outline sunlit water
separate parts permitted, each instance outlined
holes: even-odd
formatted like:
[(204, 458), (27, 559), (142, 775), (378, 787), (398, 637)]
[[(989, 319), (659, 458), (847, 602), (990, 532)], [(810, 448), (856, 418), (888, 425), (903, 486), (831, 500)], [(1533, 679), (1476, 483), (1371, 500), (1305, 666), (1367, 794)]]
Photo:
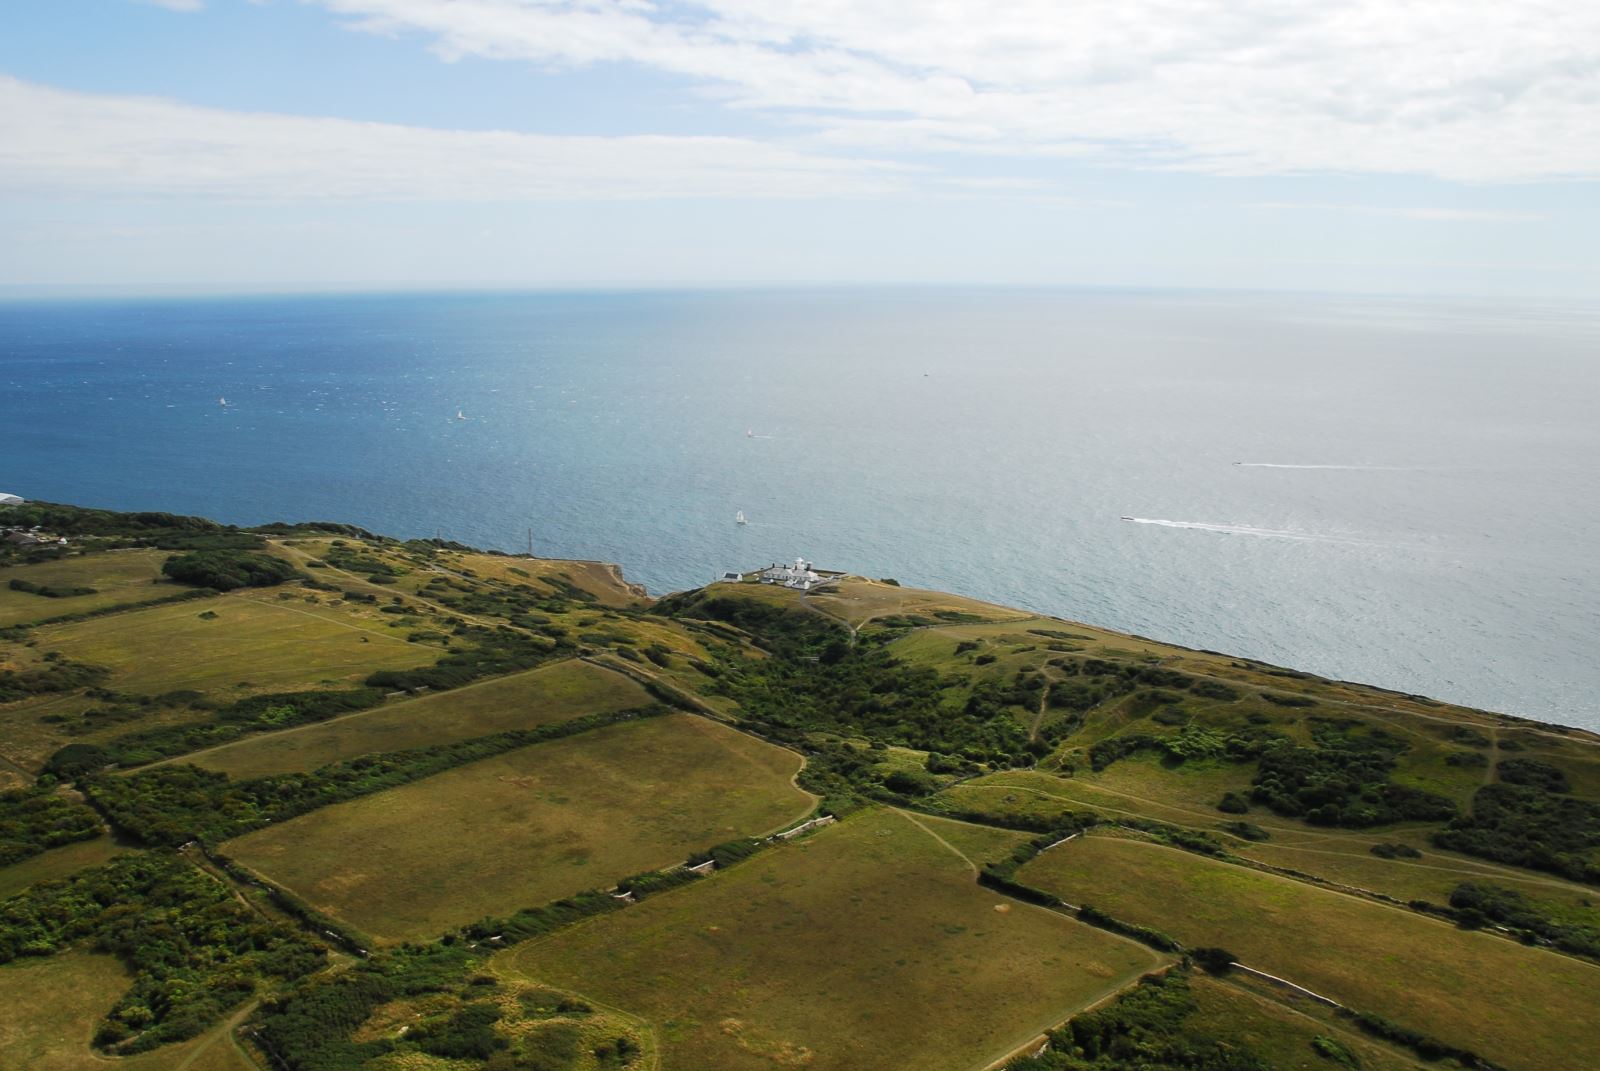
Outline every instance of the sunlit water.
[(531, 526), (538, 554), (613, 559), (656, 593), (701, 584), (721, 571), (804, 554), (823, 565), (970, 594), (1152, 636), (1534, 717), (1600, 728), (1600, 317), (1594, 309), (1303, 298), (1070, 292), (888, 291), (847, 293), (495, 294), (0, 305), (0, 491), (74, 503), (199, 513), (232, 522), (335, 518), (399, 536), (433, 535), (517, 551)]

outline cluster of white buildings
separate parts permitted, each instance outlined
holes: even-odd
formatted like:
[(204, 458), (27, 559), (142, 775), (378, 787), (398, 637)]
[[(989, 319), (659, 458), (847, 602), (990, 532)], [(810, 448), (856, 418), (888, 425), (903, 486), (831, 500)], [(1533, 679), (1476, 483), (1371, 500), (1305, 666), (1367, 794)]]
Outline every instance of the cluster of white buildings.
[[(760, 583), (778, 585), (799, 590), (809, 590), (836, 577), (819, 574), (814, 569), (812, 563), (802, 558), (796, 558), (793, 563), (774, 563), (756, 572), (755, 577)], [(729, 570), (718, 576), (718, 582), (743, 582), (749, 574)]]
[(824, 578), (813, 570), (812, 563), (797, 557), (793, 564), (782, 564), (774, 563), (760, 572), (759, 579), (761, 583), (779, 585), (800, 590), (808, 590), (822, 582)]

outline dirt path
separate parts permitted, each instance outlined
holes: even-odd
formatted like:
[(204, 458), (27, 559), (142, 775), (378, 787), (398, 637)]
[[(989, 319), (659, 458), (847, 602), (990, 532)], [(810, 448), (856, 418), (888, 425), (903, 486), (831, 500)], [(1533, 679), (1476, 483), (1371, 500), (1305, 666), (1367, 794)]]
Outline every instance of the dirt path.
[(888, 809), (904, 818), (922, 830), (940, 844), (963, 860), (975, 876), (980, 873), (980, 868), (971, 858), (933, 829), (921, 821), (911, 813), (898, 808), (890, 807)]
[(220, 1040), (227, 1038), (246, 1062), (254, 1067), (254, 1061), (250, 1060), (243, 1049), (234, 1038), (234, 1032), (259, 1006), (261, 1001), (257, 999), (251, 1001), (232, 1016), (216, 1031), (187, 1055), (184, 1059), (174, 1066), (173, 1071), (185, 1071)]

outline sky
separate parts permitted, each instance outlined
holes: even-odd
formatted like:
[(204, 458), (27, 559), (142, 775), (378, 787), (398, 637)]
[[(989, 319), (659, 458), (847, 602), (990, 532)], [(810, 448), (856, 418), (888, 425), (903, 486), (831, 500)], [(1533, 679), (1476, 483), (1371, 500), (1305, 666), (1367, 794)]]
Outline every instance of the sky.
[(1564, 299), (1600, 296), (1600, 4), (1539, 0), (693, 0), (8, 0), (0, 5), (0, 290), (28, 294), (87, 288), (164, 291), (491, 287), (945, 284), (1272, 289)]

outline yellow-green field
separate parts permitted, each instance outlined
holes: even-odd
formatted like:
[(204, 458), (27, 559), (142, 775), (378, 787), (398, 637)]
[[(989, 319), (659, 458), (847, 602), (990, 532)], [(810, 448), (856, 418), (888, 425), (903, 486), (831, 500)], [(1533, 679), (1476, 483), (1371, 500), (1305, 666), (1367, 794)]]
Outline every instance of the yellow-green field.
[(575, 659), (527, 672), (483, 681), (445, 692), (389, 704), (332, 721), (253, 737), (174, 760), (224, 772), (236, 780), (311, 769), (363, 754), (441, 744), (564, 721), (587, 714), (641, 707), (653, 702), (643, 688), (621, 675)]
[(664, 1071), (754, 1071), (779, 1066), (811, 1066), (838, 1071), (876, 1071), (886, 1067), (966, 1071), (1001, 1058), (1093, 1001), (1124, 986), (1160, 962), (1153, 952), (1051, 912), (1012, 901), (978, 886), (969, 864), (904, 814), (876, 808), (696, 883), (511, 950), (500, 961), (536, 980), (547, 981), (642, 1016), (653, 1024)]
[(190, 1041), (125, 1058), (108, 1058), (95, 1053), (89, 1045), (99, 1021), (128, 988), (129, 980), (118, 962), (110, 957), (74, 952), (41, 959), (26, 959), (0, 967), (0, 1067), (13, 1071), (101, 1071), (113, 1067), (130, 1071), (254, 1071), (254, 1067), (235, 1046), (228, 1032), (238, 1016)]
[(107, 686), (132, 693), (155, 694), (182, 689), (230, 695), (356, 683), (375, 670), (409, 668), (431, 663), (440, 656), (437, 647), (410, 643), (339, 608), (294, 597), (284, 601), (273, 594), (236, 594), (196, 603), (173, 604), (39, 629), (39, 647), (58, 651), (75, 660), (106, 666), (113, 671)]
[(25, 860), (0, 869), (0, 901), (12, 896), (40, 881), (67, 877), (80, 870), (99, 865), (130, 849), (118, 845), (111, 837), (103, 835), (94, 839), (76, 842), (48, 850)]
[(116, 605), (151, 601), (191, 590), (164, 580), (160, 569), (170, 552), (154, 550), (125, 550), (70, 557), (59, 561), (13, 566), (0, 574), (3, 581), (22, 580), (57, 589), (94, 588), (95, 594), (52, 598), (14, 590), (0, 584), (0, 628)]
[(1480, 932), (1468, 932), (1415, 913), (1141, 841), (1090, 835), (1049, 851), (1024, 867), (1018, 878), (1076, 903), (1090, 903), (1121, 919), (1161, 929), (1189, 946), (1219, 946), (1232, 950), (1242, 963), (1283, 977), (1357, 1009), (1374, 1012), (1517, 1069), (1581, 1068), (1600, 1047), (1600, 1023), (1593, 1014), (1600, 1001), (1600, 967)]
[(804, 815), (815, 800), (792, 783), (801, 757), (700, 717), (676, 714), (630, 722), (534, 746), (451, 770), (416, 783), (319, 810), (227, 843), (226, 852), (324, 910), (381, 939), (430, 937), (490, 914), (506, 914), (589, 889), (607, 888), (623, 877), (676, 864), (692, 852), (740, 836), (769, 833)]

